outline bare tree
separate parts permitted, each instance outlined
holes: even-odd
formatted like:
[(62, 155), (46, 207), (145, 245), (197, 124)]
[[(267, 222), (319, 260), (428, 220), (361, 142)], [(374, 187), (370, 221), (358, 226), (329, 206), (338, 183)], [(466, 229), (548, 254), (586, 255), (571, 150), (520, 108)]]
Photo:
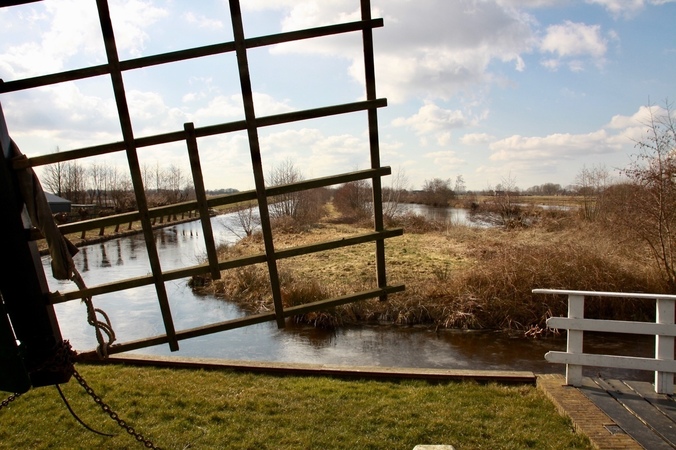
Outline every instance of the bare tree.
[(185, 178), (180, 167), (172, 164), (164, 173), (166, 174), (166, 195), (168, 203), (176, 203), (185, 199), (182, 191), (184, 187)]
[(521, 207), (518, 202), (519, 198), (520, 190), (516, 184), (516, 179), (510, 175), (502, 179), (500, 184), (496, 185), (494, 189), (489, 186), (488, 191), (492, 196), (491, 200), (487, 200), (478, 208), (472, 209), (471, 214), (472, 220), (484, 222), (506, 227), (511, 228), (525, 225), (525, 217)]
[(105, 183), (104, 181), (105, 177), (105, 169), (104, 165), (95, 162), (90, 165), (88, 171), (90, 183), (90, 186), (88, 190), (91, 192), (92, 203), (95, 203), (101, 207), (103, 203), (102, 198), (104, 194), (103, 188)]
[[(65, 175), (65, 163), (61, 162), (56, 163), (45, 166), (42, 172), (41, 183), (46, 187), (49, 192), (61, 197), (64, 195)], [(56, 148), (56, 152), (60, 151), (58, 145)]]
[(402, 214), (402, 204), (407, 190), (408, 180), (404, 170), (400, 169), (392, 176), (390, 185), (383, 189), (383, 213), (386, 218), (390, 220), (393, 219)]
[(584, 166), (576, 177), (577, 192), (581, 197), (581, 211), (585, 220), (594, 221), (598, 216), (604, 204), (603, 197), (610, 183), (610, 177), (607, 169), (602, 165), (589, 168)]
[(634, 145), (641, 151), (634, 158), (632, 162), (623, 172), (635, 186), (627, 200), (626, 208), (619, 217), (635, 234), (647, 244), (664, 277), (670, 292), (676, 294), (676, 121), (671, 104), (667, 101), (664, 108), (649, 107), (649, 117), (646, 126), (646, 135)]
[(63, 163), (64, 175), (63, 182), (63, 196), (75, 203), (82, 203), (85, 201), (86, 177), (85, 168), (76, 161), (71, 161)]
[[(299, 192), (292, 192), (275, 196), (271, 201), (269, 207), (271, 218), (288, 217), (295, 217), (302, 203)], [(294, 166), (292, 160), (287, 160), (277, 166), (272, 167), (268, 175), (268, 184), (271, 186), (279, 186), (293, 184), (304, 180), (304, 177), (299, 169)]]
[(243, 203), (238, 206), (236, 210), (236, 226), (229, 225), (225, 219), (221, 221), (224, 227), (238, 237), (243, 239), (242, 231), (245, 236), (251, 236), (258, 226), (260, 226), (260, 218), (256, 212), (256, 208), (253, 202), (248, 203)]
[[(322, 196), (320, 190), (310, 190), (306, 191), (300, 191), (281, 194), (270, 199), (269, 208), (271, 219), (290, 218), (300, 224), (308, 224), (318, 220), (321, 216), (323, 210), (321, 202)], [(281, 164), (272, 168), (269, 173), (268, 178), (268, 184), (271, 186), (278, 186), (289, 185), (303, 181), (304, 177), (300, 170), (296, 168), (291, 160), (287, 160)]]
[(357, 218), (363, 218), (371, 216), (373, 212), (373, 208), (372, 191), (370, 183), (366, 180), (359, 180), (346, 183), (335, 190), (333, 203), (336, 208), (343, 216)]
[(461, 195), (465, 193), (466, 189), (466, 185), (463, 177), (460, 173), (456, 178), (455, 183), (454, 190), (456, 194), (457, 195)]

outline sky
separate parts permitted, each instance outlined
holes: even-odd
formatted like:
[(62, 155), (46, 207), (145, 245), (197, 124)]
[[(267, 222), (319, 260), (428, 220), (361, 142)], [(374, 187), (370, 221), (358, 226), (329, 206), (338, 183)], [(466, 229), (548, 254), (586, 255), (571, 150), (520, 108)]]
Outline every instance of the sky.
[[(650, 106), (654, 112), (676, 98), (676, 0), (372, 0), (372, 17), (383, 18), (385, 27), (374, 29), (377, 96), (388, 100), (388, 106), (378, 110), (381, 160), (408, 189), (420, 189), (428, 179), (450, 180), (451, 188), (460, 174), (468, 190), (486, 190), (507, 183), (526, 189), (546, 183), (572, 185), (582, 168), (603, 167), (616, 176), (639, 151), (634, 145), (644, 136)], [(362, 46), (358, 32), (250, 50), (248, 54), (256, 114), (260, 116), (363, 100), (365, 96)], [(181, 130), (187, 121), (198, 127), (244, 119), (235, 57), (232, 53), (123, 73), (135, 137)], [(95, 0), (47, 0), (24, 5), (0, 8), (0, 78), (7, 81), (106, 63)], [(25, 154), (32, 156), (122, 140), (109, 75), (0, 95), (10, 134)], [(121, 60), (232, 40), (233, 32), (226, 0), (108, 0)], [(362, 112), (259, 129), (263, 165), (267, 172), (290, 161), (307, 179), (369, 168), (366, 112)], [(241, 0), (245, 34), (249, 37), (359, 20), (359, 0)], [(207, 189), (255, 187), (245, 132), (199, 139), (200, 155)], [(138, 149), (142, 167), (178, 166), (189, 176), (188, 158), (184, 142)], [(124, 157), (119, 153), (81, 162), (123, 167)]]

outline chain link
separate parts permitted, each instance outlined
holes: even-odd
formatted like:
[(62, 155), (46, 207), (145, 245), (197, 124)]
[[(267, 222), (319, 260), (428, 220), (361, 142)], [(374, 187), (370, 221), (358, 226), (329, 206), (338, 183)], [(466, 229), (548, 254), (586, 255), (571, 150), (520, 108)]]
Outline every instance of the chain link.
[(112, 408), (103, 401), (86, 382), (82, 376), (75, 369), (73, 375), (78, 382), (94, 400), (96, 404), (100, 406), (103, 411), (122, 428), (139, 442), (143, 444), (147, 448), (161, 450), (160, 447), (155, 446), (152, 441), (136, 431), (133, 427), (129, 425), (123, 420), (119, 416)]
[(5, 407), (10, 406), (8, 405), (12, 402), (22, 394), (19, 393), (14, 393), (0, 403), (0, 410)]

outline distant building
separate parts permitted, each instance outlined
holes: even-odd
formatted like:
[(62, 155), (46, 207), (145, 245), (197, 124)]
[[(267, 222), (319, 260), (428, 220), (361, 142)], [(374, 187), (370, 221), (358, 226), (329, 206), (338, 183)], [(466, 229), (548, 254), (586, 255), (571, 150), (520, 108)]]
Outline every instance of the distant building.
[(71, 212), (71, 201), (47, 192), (44, 192), (48, 203), (53, 214), (59, 213), (63, 213), (63, 212), (67, 213)]

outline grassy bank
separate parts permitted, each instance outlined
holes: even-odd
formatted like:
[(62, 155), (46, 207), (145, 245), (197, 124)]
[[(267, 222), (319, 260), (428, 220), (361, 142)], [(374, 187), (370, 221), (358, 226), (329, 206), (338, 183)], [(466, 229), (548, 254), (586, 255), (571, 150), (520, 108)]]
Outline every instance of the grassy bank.
[[(566, 315), (567, 299), (534, 295), (530, 292), (536, 288), (663, 293), (666, 289), (646, 250), (636, 243), (606, 232), (602, 227), (580, 221), (572, 213), (552, 212), (540, 219), (535, 226), (505, 230), (501, 228), (476, 228), (445, 223), (433, 223), (416, 216), (404, 216), (392, 225), (405, 227), (404, 236), (386, 240), (387, 272), (390, 283), (406, 283), (406, 292), (391, 295), (387, 302), (371, 300), (301, 317), (295, 320), (326, 327), (363, 322), (385, 322), (399, 324), (422, 324), (445, 328), (529, 330), (536, 333), (542, 330), (548, 317)], [(294, 305), (374, 287), (375, 270), (372, 244), (352, 247), (279, 261), (285, 305)], [(223, 272), (221, 280), (196, 279), (201, 290), (233, 300), (254, 312), (273, 308), (266, 268), (262, 265)], [(341, 223), (334, 215), (304, 230), (279, 231), (275, 238), (275, 246), (279, 249), (339, 238), (369, 230), (358, 225)], [(589, 317), (616, 319), (651, 319), (655, 306), (650, 302), (633, 301), (604, 303), (591, 298), (587, 308)], [(263, 252), (261, 236), (252, 236), (234, 246), (221, 249), (221, 259)]]
[[(568, 420), (561, 417), (550, 402), (533, 386), (481, 385), (471, 382), (430, 383), (418, 381), (389, 381), (346, 380), (323, 377), (266, 376), (234, 372), (77, 365), (78, 370), (100, 397), (132, 427), (159, 447), (166, 449), (357, 449), (411, 450), (417, 444), (452, 444), (458, 449), (591, 449), (588, 439), (574, 433)], [(83, 421), (96, 430), (116, 435), (112, 437), (100, 436), (86, 430), (71, 417), (54, 386), (31, 390), (0, 411), (0, 448), (63, 449), (119, 449), (144, 448), (103, 412), (74, 380), (70, 381), (63, 390), (72, 407)]]

